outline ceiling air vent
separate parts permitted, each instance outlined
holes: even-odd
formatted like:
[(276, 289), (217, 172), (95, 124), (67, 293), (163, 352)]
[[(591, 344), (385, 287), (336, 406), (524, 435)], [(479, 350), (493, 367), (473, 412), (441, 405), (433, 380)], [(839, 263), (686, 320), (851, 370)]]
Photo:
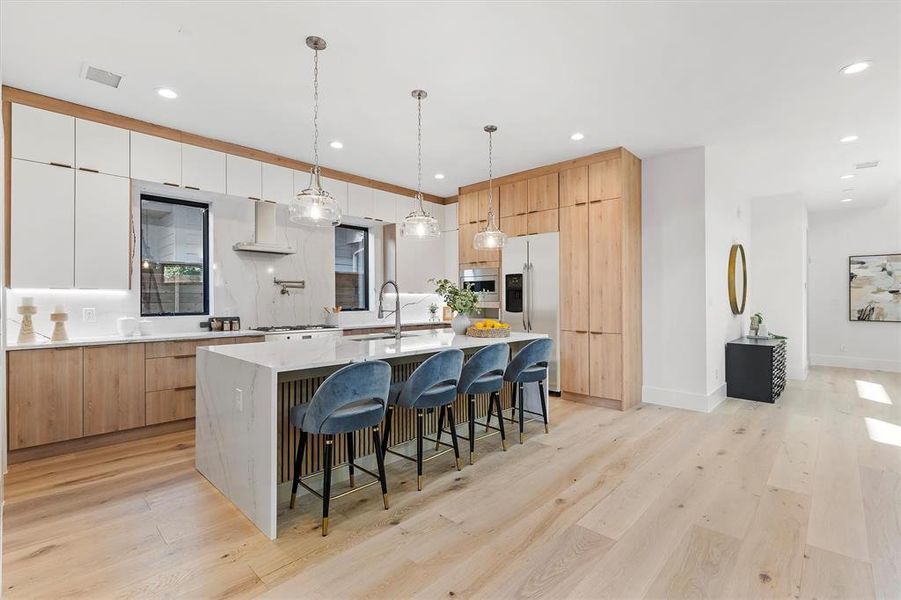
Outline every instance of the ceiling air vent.
[(97, 68), (86, 64), (82, 74), (85, 79), (99, 83), (114, 88), (118, 88), (123, 77), (123, 76), (113, 73), (109, 71)]
[(874, 168), (879, 165), (879, 161), (870, 161), (866, 162), (857, 163), (855, 167), (857, 169), (865, 169)]

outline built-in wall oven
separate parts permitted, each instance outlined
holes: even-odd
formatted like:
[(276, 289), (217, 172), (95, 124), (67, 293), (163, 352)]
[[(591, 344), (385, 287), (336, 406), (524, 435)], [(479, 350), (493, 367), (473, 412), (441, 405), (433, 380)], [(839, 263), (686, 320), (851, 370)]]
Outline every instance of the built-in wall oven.
[(497, 268), (468, 268), (460, 270), (460, 283), (461, 287), (469, 287), (475, 291), (483, 294), (482, 302), (499, 302), (499, 272)]

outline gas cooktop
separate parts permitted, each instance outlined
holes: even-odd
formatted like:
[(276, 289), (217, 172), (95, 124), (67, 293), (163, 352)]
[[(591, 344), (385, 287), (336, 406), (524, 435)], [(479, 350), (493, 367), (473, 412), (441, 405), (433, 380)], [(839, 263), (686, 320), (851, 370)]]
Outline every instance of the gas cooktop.
[(337, 328), (326, 325), (287, 325), (283, 326), (264, 326), (251, 328), (256, 331), (272, 333), (285, 332), (299, 331), (320, 330), (335, 329)]

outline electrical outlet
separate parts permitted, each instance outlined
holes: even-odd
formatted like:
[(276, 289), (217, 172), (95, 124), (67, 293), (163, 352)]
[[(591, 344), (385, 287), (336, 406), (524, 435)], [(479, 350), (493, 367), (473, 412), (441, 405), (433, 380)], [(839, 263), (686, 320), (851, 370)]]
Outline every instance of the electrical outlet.
[(243, 412), (243, 392), (240, 388), (235, 388), (234, 396), (235, 400), (235, 409), (239, 412)]
[(96, 322), (96, 312), (95, 308), (83, 308), (83, 321), (85, 322), (92, 323)]

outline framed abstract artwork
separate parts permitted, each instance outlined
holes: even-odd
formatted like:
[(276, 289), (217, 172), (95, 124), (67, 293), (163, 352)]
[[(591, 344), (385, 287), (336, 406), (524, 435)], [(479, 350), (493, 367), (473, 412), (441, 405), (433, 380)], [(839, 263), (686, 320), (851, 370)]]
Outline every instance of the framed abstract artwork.
[(901, 252), (893, 254), (849, 256), (849, 319), (853, 321), (901, 322)]

